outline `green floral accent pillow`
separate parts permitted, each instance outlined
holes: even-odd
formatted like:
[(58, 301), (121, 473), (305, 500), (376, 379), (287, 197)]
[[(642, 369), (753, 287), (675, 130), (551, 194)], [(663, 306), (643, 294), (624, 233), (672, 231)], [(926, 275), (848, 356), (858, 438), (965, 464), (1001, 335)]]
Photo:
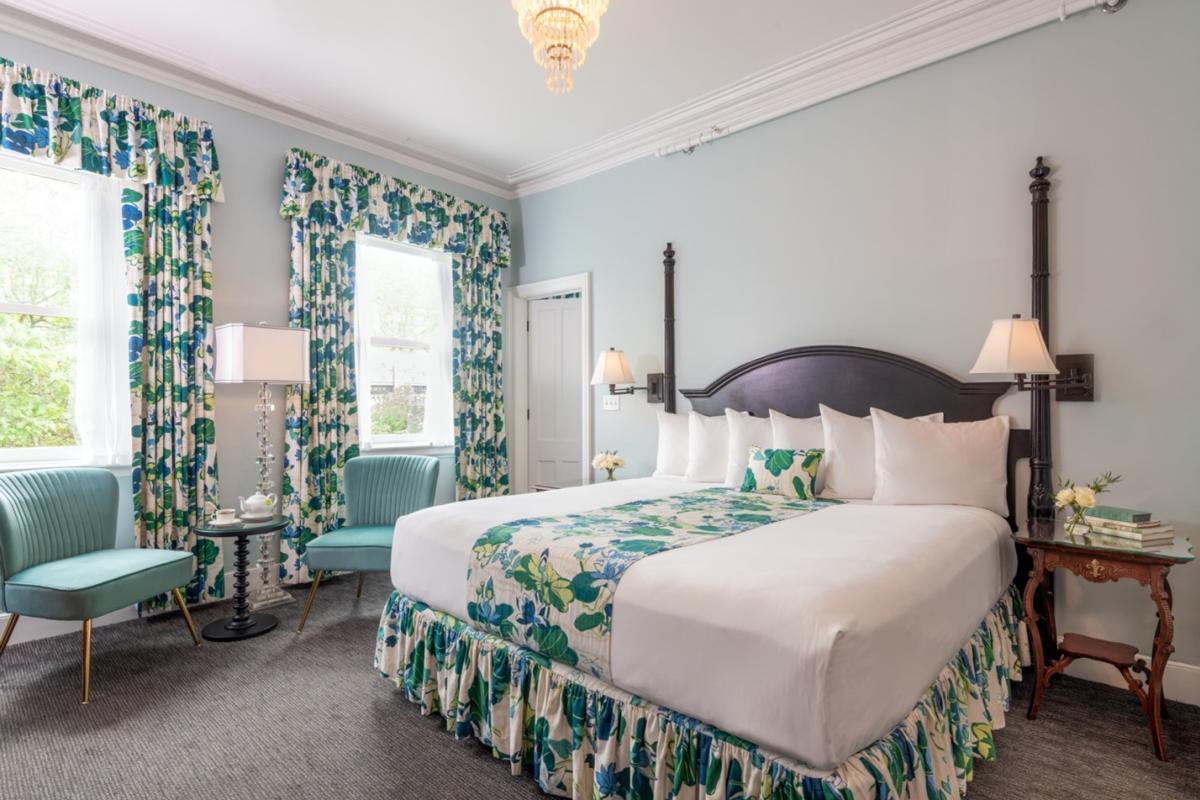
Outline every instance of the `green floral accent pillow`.
[(809, 500), (817, 498), (815, 486), (817, 471), (824, 453), (823, 449), (817, 448), (806, 450), (778, 449), (768, 449), (752, 446), (749, 452), (749, 460), (740, 491), (772, 494)]

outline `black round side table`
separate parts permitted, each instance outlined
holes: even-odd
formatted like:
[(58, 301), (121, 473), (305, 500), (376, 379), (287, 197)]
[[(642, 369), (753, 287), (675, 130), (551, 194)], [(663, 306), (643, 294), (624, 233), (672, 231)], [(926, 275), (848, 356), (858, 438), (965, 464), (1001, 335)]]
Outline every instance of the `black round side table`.
[(266, 633), (277, 627), (278, 619), (270, 614), (250, 614), (249, 609), (249, 536), (269, 534), (284, 529), (288, 521), (282, 517), (260, 522), (245, 522), (230, 526), (213, 527), (202, 525), (194, 528), (195, 535), (213, 538), (236, 537), (235, 548), (234, 615), (208, 624), (202, 630), (203, 639), (213, 641), (237, 641), (255, 637)]

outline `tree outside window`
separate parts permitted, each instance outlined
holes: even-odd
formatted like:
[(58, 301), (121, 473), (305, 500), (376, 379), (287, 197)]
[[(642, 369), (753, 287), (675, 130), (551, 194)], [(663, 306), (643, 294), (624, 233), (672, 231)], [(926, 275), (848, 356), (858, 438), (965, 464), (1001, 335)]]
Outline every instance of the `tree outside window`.
[(81, 186), (76, 182), (0, 167), (0, 450), (69, 447), (80, 445), (72, 408), (77, 343), (76, 280), (80, 252)]

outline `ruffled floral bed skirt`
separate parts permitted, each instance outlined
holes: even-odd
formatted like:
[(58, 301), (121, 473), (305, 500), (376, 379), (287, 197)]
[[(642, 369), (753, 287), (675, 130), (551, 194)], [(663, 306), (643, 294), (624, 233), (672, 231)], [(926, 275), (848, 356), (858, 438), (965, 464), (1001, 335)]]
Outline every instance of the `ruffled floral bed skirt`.
[(473, 737), (490, 747), (495, 758), (509, 763), (514, 775), (530, 767), (541, 789), (549, 794), (583, 800), (613, 797), (796, 800), (882, 800), (894, 798), (958, 798), (964, 796), (975, 758), (994, 759), (993, 731), (1002, 728), (1010, 696), (1010, 680), (1020, 680), (1018, 653), (1019, 596), (1011, 586), (957, 655), (944, 668), (908, 716), (890, 732), (831, 771), (816, 771), (697, 721), (654, 704), (490, 634), (481, 633), (460, 620), (394, 591), (385, 608), (377, 638), (375, 665), (380, 674), (395, 683), (427, 715), (440, 712), (458, 739)]

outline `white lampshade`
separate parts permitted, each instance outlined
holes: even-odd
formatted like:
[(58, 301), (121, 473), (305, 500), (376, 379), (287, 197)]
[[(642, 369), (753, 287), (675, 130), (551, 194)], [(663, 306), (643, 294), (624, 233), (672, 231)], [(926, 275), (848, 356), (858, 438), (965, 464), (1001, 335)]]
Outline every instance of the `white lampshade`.
[(1039, 320), (1034, 319), (1011, 318), (994, 321), (971, 373), (991, 373), (1045, 375), (1056, 375), (1059, 371), (1054, 364), (1040, 330)]
[(215, 329), (215, 381), (221, 383), (249, 383), (292, 384), (309, 383), (309, 334), (307, 329), (238, 323), (219, 325)]
[(591, 385), (603, 385), (630, 384), (634, 383), (634, 378), (627, 360), (623, 351), (612, 349), (600, 353), (591, 381)]

